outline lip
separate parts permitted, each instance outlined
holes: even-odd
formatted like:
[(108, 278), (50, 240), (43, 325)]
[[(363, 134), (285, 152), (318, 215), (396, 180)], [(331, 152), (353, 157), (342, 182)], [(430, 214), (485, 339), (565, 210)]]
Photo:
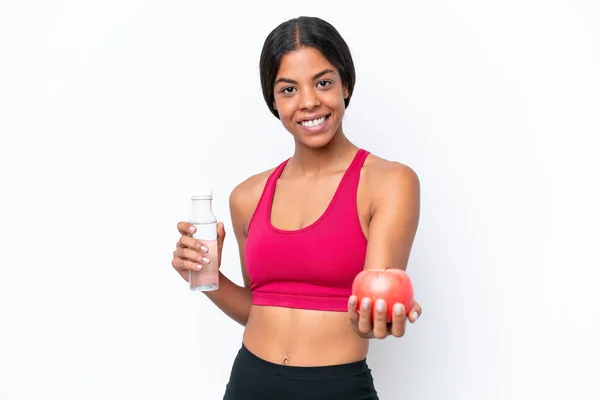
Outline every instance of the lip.
[(306, 133), (310, 134), (314, 134), (319, 133), (326, 130), (328, 127), (331, 114), (325, 114), (319, 116), (311, 117), (306, 119), (302, 119), (302, 121), (311, 120), (317, 119), (322, 117), (326, 117), (325, 121), (319, 125), (317, 126), (310, 127), (306, 126), (304, 126), (299, 122), (297, 123), (300, 128)]
[(317, 114), (309, 116), (303, 118), (298, 121), (298, 123), (300, 123), (304, 121), (309, 121), (317, 119), (324, 117), (330, 116), (330, 114)]

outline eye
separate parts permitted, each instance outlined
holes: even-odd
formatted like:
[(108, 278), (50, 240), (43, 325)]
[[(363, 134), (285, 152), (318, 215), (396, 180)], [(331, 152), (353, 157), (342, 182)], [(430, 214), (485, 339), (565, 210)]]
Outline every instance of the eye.
[(322, 80), (318, 82), (318, 86), (322, 87), (326, 87), (330, 85), (331, 85), (332, 81)]
[(280, 93), (289, 94), (293, 93), (295, 89), (294, 87), (286, 87), (282, 89), (281, 88)]

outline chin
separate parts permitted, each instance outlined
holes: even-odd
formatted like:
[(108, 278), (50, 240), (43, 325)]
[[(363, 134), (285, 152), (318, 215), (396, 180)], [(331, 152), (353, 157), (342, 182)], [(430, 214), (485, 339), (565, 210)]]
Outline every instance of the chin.
[(307, 147), (315, 149), (324, 147), (330, 144), (340, 127), (340, 124), (336, 120), (332, 119), (329, 121), (329, 126), (325, 126), (323, 131), (311, 132), (300, 128), (293, 123), (294, 125), (285, 127), (294, 136), (295, 140)]
[(329, 135), (309, 136), (304, 135), (300, 136), (296, 136), (296, 140), (297, 140), (307, 147), (315, 149), (321, 148), (327, 146), (332, 140), (335, 135)]

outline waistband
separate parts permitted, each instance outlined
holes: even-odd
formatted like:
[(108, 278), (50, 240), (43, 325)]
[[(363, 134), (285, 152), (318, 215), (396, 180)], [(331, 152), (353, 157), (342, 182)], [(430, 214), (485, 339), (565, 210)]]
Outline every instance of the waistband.
[(256, 367), (268, 373), (282, 377), (290, 377), (319, 378), (324, 377), (331, 378), (358, 373), (366, 371), (370, 371), (366, 359), (350, 363), (321, 366), (290, 366), (273, 363), (263, 359), (250, 352), (243, 343), (237, 355), (243, 360), (251, 363)]
[(348, 298), (351, 293), (346, 294), (342, 296), (313, 296), (293, 294), (275, 293), (264, 292), (260, 290), (254, 290), (252, 294), (252, 304), (260, 306), (278, 306), (283, 307), (325, 311), (346, 312), (348, 309)]

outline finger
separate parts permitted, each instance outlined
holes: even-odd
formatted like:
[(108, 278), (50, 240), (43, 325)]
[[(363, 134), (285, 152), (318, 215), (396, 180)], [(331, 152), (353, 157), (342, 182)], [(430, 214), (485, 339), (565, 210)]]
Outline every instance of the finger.
[[(172, 266), (179, 272), (187, 270), (198, 271), (202, 269), (203, 265), (199, 263), (179, 258), (174, 258), (172, 262)], [(184, 276), (183, 273), (182, 276)]]
[(221, 251), (223, 246), (224, 239), (226, 235), (224, 228), (224, 224), (221, 222), (220, 221), (217, 225), (217, 239), (218, 247), (219, 251)]
[(359, 319), (359, 315), (357, 307), (357, 297), (353, 295), (349, 297), (348, 306), (348, 314), (351, 321), (354, 326), (357, 326), (358, 324)]
[(417, 319), (421, 316), (422, 312), (422, 308), (418, 302), (413, 300), (413, 302), (411, 310), (409, 314), (409, 320), (411, 323), (415, 323)]
[(195, 250), (199, 250), (203, 253), (207, 253), (208, 251), (208, 247), (206, 246), (200, 241), (191, 237), (186, 236), (182, 236), (177, 244), (177, 247), (195, 249)]
[(181, 221), (177, 224), (177, 228), (181, 235), (191, 236), (194, 232), (195, 234), (196, 229), (194, 225), (190, 223), (183, 221)]
[(220, 238), (224, 238), (226, 233), (225, 232), (224, 225), (222, 222), (218, 222), (217, 225), (217, 236)]
[(359, 315), (358, 328), (359, 331), (366, 334), (372, 332), (372, 302), (370, 298), (364, 297), (361, 301), (361, 307)]
[(404, 335), (406, 326), (406, 319), (407, 321), (404, 305), (401, 303), (395, 303), (393, 308), (392, 319), (392, 325), (391, 332), (393, 336), (397, 337), (401, 337)]
[(199, 251), (187, 248), (178, 248), (174, 253), (174, 258), (179, 258), (183, 260), (187, 260), (197, 264), (206, 265), (210, 264), (210, 259), (203, 253), (199, 252)]
[(388, 333), (387, 320), (387, 306), (385, 301), (381, 299), (378, 299), (375, 304), (375, 314), (374, 319), (373, 334), (375, 338), (381, 339), (385, 338)]
[(187, 270), (177, 270), (177, 271), (183, 279), (187, 282), (189, 282), (190, 278), (191, 272)]

